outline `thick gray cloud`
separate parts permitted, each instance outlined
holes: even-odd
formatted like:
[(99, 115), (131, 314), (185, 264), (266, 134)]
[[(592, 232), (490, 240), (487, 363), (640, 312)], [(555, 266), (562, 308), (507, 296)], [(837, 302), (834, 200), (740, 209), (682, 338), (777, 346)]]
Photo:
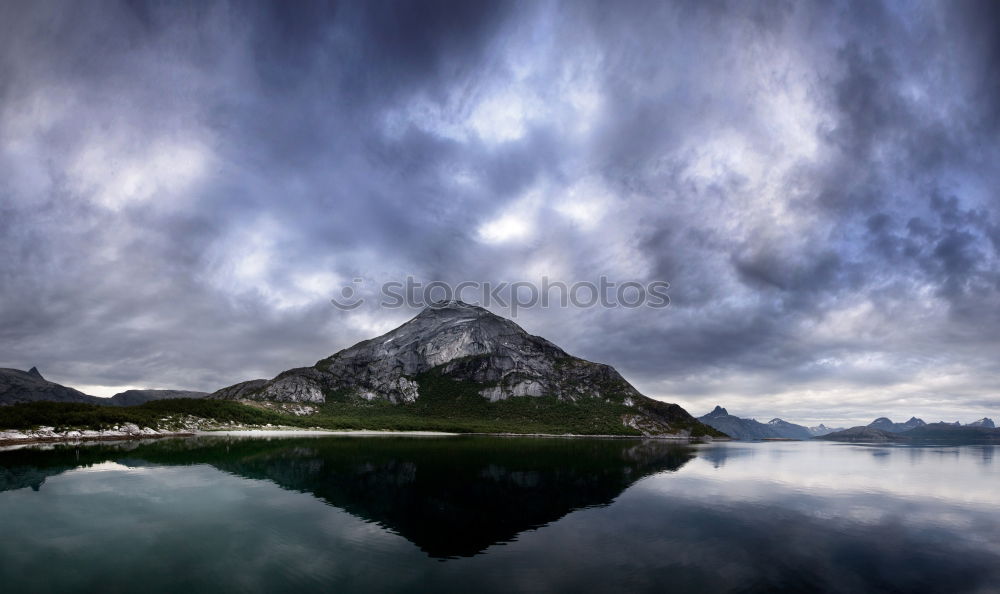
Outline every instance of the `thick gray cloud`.
[(0, 366), (39, 366), (50, 378), (101, 394), (125, 385), (209, 390), (307, 363), (394, 326), (415, 312), (367, 306), (341, 313), (328, 302), (357, 277), (370, 297), (385, 281), (529, 281), (669, 280), (670, 309), (529, 309), (517, 321), (578, 355), (613, 364), (647, 394), (678, 402), (699, 414), (718, 402), (740, 415), (849, 422), (883, 414), (967, 420), (1000, 412), (1000, 166), (1000, 8), (989, 2), (880, 3), (608, 2), (489, 3), (485, 2), (101, 3), (3, 2), (0, 10)]

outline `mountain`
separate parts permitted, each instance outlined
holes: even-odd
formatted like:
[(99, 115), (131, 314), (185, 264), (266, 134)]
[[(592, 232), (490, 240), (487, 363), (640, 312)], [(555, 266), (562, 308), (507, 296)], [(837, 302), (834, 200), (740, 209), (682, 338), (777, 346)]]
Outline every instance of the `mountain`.
[(810, 439), (814, 436), (807, 427), (791, 423), (783, 420), (779, 418), (775, 418), (768, 422), (768, 426), (774, 430), (780, 438), (806, 440)]
[(28, 372), (14, 369), (0, 368), (0, 405), (9, 405), (24, 402), (48, 401), (61, 402), (80, 402), (94, 404), (103, 404), (105, 399), (90, 396), (76, 390), (45, 380), (36, 367), (32, 367)]
[(845, 428), (830, 428), (821, 423), (820, 425), (808, 428), (809, 432), (813, 437), (817, 437), (827, 435), (831, 433), (845, 430)]
[(855, 427), (846, 430), (833, 433), (817, 438), (826, 440), (856, 442), (909, 442), (913, 443), (942, 442), (954, 444), (984, 444), (1000, 443), (1000, 429), (977, 425), (959, 425), (941, 422), (929, 424), (917, 424), (911, 429), (901, 432), (896, 432), (880, 429), (871, 425)]
[(904, 423), (895, 423), (885, 417), (881, 417), (876, 419), (867, 426), (870, 427), (893, 433), (899, 433), (922, 426), (927, 425), (924, 421), (915, 417), (912, 417)]
[(249, 399), (259, 395), (260, 391), (268, 384), (268, 380), (264, 379), (257, 379), (241, 382), (219, 390), (209, 395), (209, 398), (232, 400)]
[(699, 418), (698, 420), (738, 440), (758, 440), (768, 438), (772, 439), (782, 437), (776, 428), (752, 419), (745, 419), (729, 414), (727, 410), (717, 405), (711, 412)]
[(966, 425), (968, 427), (983, 427), (992, 429), (996, 427), (992, 419), (984, 417), (984, 418)]
[(932, 441), (958, 443), (1000, 443), (1000, 429), (983, 425), (972, 424), (963, 426), (950, 423), (941, 422), (919, 426), (898, 435), (910, 440), (923, 441)]
[(156, 400), (183, 398), (203, 398), (209, 395), (205, 392), (177, 390), (150, 390), (134, 389), (118, 393), (101, 403), (113, 406), (135, 406)]
[(130, 390), (119, 393), (110, 398), (95, 397), (56, 383), (45, 380), (35, 366), (26, 372), (14, 369), (0, 368), (0, 406), (28, 402), (45, 401), (83, 403), (111, 406), (135, 406), (154, 400), (173, 398), (201, 398), (208, 395), (202, 392), (175, 390)]
[(392, 413), (432, 415), (436, 418), (475, 414), (503, 419), (515, 414), (527, 424), (572, 422), (577, 430), (605, 428), (637, 434), (663, 436), (722, 435), (702, 424), (678, 406), (644, 397), (612, 367), (575, 358), (544, 338), (530, 335), (515, 323), (480, 307), (457, 301), (434, 304), (403, 325), (383, 335), (351, 346), (313, 365), (286, 371), (268, 381), (254, 380), (218, 390), (210, 398), (306, 403), (318, 406), (336, 404), (340, 412), (354, 415), (391, 406)]
[(858, 442), (890, 442), (905, 441), (908, 439), (897, 433), (870, 426), (858, 426), (817, 437), (816, 439), (835, 441)]

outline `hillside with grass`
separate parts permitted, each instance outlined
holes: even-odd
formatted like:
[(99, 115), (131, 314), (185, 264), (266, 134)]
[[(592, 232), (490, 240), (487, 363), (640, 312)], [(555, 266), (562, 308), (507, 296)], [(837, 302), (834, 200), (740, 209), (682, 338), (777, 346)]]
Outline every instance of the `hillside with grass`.
[[(574, 403), (551, 397), (523, 396), (492, 402), (480, 396), (481, 385), (447, 378), (438, 372), (430, 372), (417, 377), (422, 397), (413, 403), (397, 404), (376, 400), (369, 401), (344, 391), (330, 393), (325, 402), (305, 409), (288, 403), (191, 399), (162, 400), (131, 407), (109, 407), (80, 403), (36, 402), (0, 407), (0, 430), (29, 430), (50, 426), (58, 430), (106, 430), (128, 423), (159, 430), (254, 428), (273, 427), (316, 428), (335, 430), (438, 431), (465, 433), (559, 434), (641, 436), (641, 430), (623, 424), (620, 418), (633, 412), (629, 406), (603, 401), (585, 400)], [(681, 416), (673, 422), (688, 429), (691, 437), (720, 436), (718, 432), (699, 423), (686, 425)], [(665, 403), (662, 415), (669, 416), (672, 412)]]

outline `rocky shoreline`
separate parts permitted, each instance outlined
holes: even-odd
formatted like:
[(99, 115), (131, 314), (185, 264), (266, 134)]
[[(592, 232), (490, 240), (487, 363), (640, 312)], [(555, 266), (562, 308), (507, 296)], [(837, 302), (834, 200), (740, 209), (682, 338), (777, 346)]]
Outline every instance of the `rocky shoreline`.
[(159, 430), (146, 427), (140, 427), (130, 422), (110, 429), (102, 430), (78, 430), (56, 431), (54, 427), (43, 427), (33, 430), (12, 430), (0, 431), (0, 446), (54, 442), (99, 441), (106, 441), (130, 439), (144, 439), (170, 437), (189, 436), (196, 435), (192, 430)]
[(0, 447), (41, 443), (72, 443), (86, 441), (111, 441), (176, 437), (192, 437), (200, 435), (220, 435), (254, 437), (299, 436), (307, 435), (352, 436), (451, 436), (468, 435), (508, 437), (621, 439), (652, 439), (681, 442), (704, 441), (731, 441), (724, 438), (692, 438), (681, 436), (641, 436), (527, 433), (459, 433), (432, 431), (346, 430), (303, 429), (291, 427), (222, 427), (215, 429), (158, 430), (147, 427), (139, 427), (133, 424), (126, 424), (109, 430), (72, 430), (60, 432), (51, 427), (44, 427), (30, 431), (0, 431)]

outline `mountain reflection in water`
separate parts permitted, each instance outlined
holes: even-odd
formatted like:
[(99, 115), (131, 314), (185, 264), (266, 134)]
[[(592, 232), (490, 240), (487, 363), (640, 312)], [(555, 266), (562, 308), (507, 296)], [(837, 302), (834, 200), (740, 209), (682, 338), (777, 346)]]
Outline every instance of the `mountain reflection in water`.
[(305, 592), (657, 592), (840, 592), (937, 592), (1000, 593), (1000, 465), (994, 463), (996, 446), (909, 446), (792, 442), (685, 444), (633, 439), (572, 439), (465, 437), (286, 437), (270, 439), (208, 436), (156, 441), (34, 447), (0, 450), (0, 557), (0, 581), (4, 592)]
[(240, 477), (267, 480), (283, 488), (309, 494), (362, 519), (379, 524), (408, 539), (431, 557), (474, 556), (494, 544), (514, 540), (518, 534), (550, 523), (577, 509), (609, 504), (635, 481), (654, 473), (677, 470), (695, 456), (693, 447), (652, 440), (597, 439), (581, 440), (509, 438), (501, 439), (451, 438), (299, 438), (253, 439), (205, 437), (196, 439), (71, 446), (61, 445), (48, 450), (28, 449), (0, 452), (0, 491), (28, 487), (38, 490), (47, 478), (75, 468), (110, 461), (131, 467), (206, 464)]

